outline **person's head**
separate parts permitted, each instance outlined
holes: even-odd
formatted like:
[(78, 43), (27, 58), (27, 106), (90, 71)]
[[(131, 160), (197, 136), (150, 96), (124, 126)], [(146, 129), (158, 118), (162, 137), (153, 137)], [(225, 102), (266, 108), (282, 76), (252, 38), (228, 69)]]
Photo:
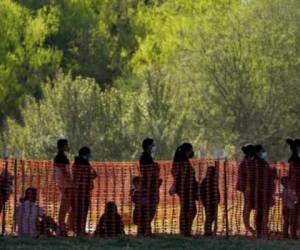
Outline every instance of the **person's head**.
[(190, 143), (184, 143), (177, 147), (177, 148), (174, 155), (173, 161), (176, 162), (186, 161), (187, 160), (194, 157), (194, 153), (192, 144)]
[(69, 144), (67, 139), (59, 139), (57, 142), (57, 148), (59, 152), (69, 152), (70, 148), (69, 149)]
[(105, 206), (105, 214), (108, 214), (113, 215), (118, 213), (117, 206), (115, 203), (116, 202), (107, 202)]
[(254, 146), (251, 144), (247, 144), (245, 145), (241, 148), (241, 149), (245, 156), (246, 157), (252, 157), (254, 154)]
[(267, 153), (263, 147), (262, 145), (258, 144), (256, 145), (254, 145), (253, 148), (254, 154), (261, 159), (266, 160), (267, 160)]
[(142, 147), (145, 153), (146, 152), (150, 154), (154, 154), (156, 149), (154, 142), (155, 141), (151, 138), (147, 138), (145, 139), (144, 139), (142, 143)]
[(83, 147), (80, 149), (78, 154), (80, 155), (78, 156), (89, 161), (91, 158), (91, 152), (90, 148), (85, 146), (86, 147)]
[(184, 152), (184, 155), (189, 159), (194, 157), (194, 153), (192, 144), (190, 143), (183, 143), (181, 146), (182, 152)]
[(300, 158), (300, 139), (294, 139), (296, 140), (288, 139), (286, 141), (288, 145), (289, 145), (292, 152), (294, 154), (298, 155)]
[(26, 201), (27, 200), (32, 202), (36, 202), (37, 198), (37, 189), (35, 188), (29, 187), (31, 188), (27, 188), (25, 192), (25, 196), (24, 200)]
[(135, 176), (134, 178), (133, 176), (132, 182), (133, 186), (135, 187), (133, 188), (139, 189), (141, 186), (141, 177), (139, 176)]

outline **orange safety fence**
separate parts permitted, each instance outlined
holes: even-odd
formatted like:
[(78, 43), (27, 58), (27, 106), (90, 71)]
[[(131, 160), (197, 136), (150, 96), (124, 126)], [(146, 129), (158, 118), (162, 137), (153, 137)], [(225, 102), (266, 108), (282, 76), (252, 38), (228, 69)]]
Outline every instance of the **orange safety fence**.
[[(110, 236), (123, 232), (130, 235), (151, 233), (164, 234), (184, 234), (251, 235), (251, 229), (245, 226), (245, 219), (249, 218), (249, 226), (263, 233), (266, 224), (270, 233), (279, 234), (286, 233), (284, 219), (288, 217), (287, 213), (293, 214), (295, 210), (293, 204), (298, 207), (297, 196), (287, 211), (283, 205), (284, 199), (284, 176), (289, 176), (289, 164), (280, 162), (270, 163), (265, 169), (258, 163), (241, 163), (237, 161), (222, 161), (194, 160), (188, 165), (179, 165), (173, 166), (171, 161), (159, 161), (157, 167), (158, 174), (152, 169), (146, 177), (140, 176), (140, 165), (136, 162), (91, 162), (92, 168), (88, 169), (71, 167), (73, 172), (72, 187), (67, 191), (56, 182), (53, 163), (49, 161), (7, 159), (9, 160), (0, 160), (1, 172), (0, 178), (1, 232), (10, 235), (16, 235), (22, 224), (31, 224), (20, 216), (28, 208), (23, 204), (26, 199), (31, 199), (32, 193), (25, 191), (30, 187), (36, 188), (37, 192), (36, 206), (29, 212), (38, 214), (41, 208), (43, 215), (38, 226), (46, 230), (48, 235), (55, 236), (58, 228), (63, 232), (61, 219), (59, 214), (61, 195), (70, 202), (64, 210), (69, 211), (69, 219), (65, 220), (66, 226), (65, 230), (76, 235), (85, 233)], [(291, 183), (290, 187), (291, 191), (295, 185)], [(180, 206), (182, 212), (180, 216)], [(268, 172), (267, 168), (272, 170)]]

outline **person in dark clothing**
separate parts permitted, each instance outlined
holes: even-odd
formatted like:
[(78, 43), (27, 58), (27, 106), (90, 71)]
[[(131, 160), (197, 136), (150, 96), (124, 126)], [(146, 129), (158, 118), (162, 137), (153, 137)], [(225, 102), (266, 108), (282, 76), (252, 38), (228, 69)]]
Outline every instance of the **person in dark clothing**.
[(71, 175), (70, 164), (66, 154), (69, 150), (69, 142), (65, 139), (59, 139), (57, 142), (57, 146), (58, 152), (54, 160), (54, 174), (56, 183), (60, 191), (61, 200), (58, 219), (59, 229), (58, 235), (62, 236), (66, 236), (67, 234), (66, 224), (65, 223), (66, 215), (71, 212), (71, 208), (73, 197), (73, 181)]
[(266, 160), (267, 153), (261, 145), (254, 145), (254, 153), (255, 181), (254, 189), (255, 205), (256, 216), (255, 217), (256, 233), (258, 238), (264, 237), (268, 237), (268, 223), (269, 213), (270, 207), (274, 206), (274, 198), (275, 186), (276, 172), (269, 165)]
[(283, 190), (281, 194), (280, 195), (282, 199), (282, 206), (283, 226), (283, 234), (284, 238), (289, 238), (290, 232), (292, 233), (294, 223), (295, 215), (295, 209), (297, 205), (298, 201), (297, 195), (295, 190), (289, 177), (287, 176), (283, 176), (285, 177), (281, 177), (281, 185), (283, 186)]
[[(296, 140), (288, 139), (286, 141), (290, 147), (291, 153), (291, 155), (288, 161), (289, 163), (289, 177), (291, 184), (291, 188), (295, 190), (296, 192), (297, 200), (300, 201), (300, 139), (294, 139)], [(293, 216), (291, 219), (292, 223), (291, 228), (291, 237), (294, 239), (298, 239), (299, 235), (299, 227), (300, 207), (300, 203), (298, 202), (295, 207), (294, 209)]]
[(130, 194), (132, 202), (135, 204), (135, 208), (133, 212), (133, 222), (135, 225), (139, 225), (139, 220), (141, 220), (141, 209), (139, 206), (139, 202), (141, 198), (142, 190), (142, 180), (140, 176), (134, 176), (132, 180), (132, 187), (130, 191)]
[(118, 212), (117, 205), (113, 202), (108, 202), (105, 207), (105, 211), (103, 215), (101, 217), (97, 225), (96, 230), (94, 234), (94, 236), (99, 237), (114, 237), (122, 235), (124, 235), (124, 225), (122, 221), (122, 219)]
[(172, 173), (174, 180), (173, 184), (169, 191), (170, 195), (174, 195), (175, 193), (179, 196), (180, 202), (180, 231), (182, 235), (187, 236), (191, 236), (191, 232), (193, 221), (196, 215), (197, 210), (196, 207), (196, 200), (198, 200), (198, 183), (195, 176), (195, 171), (190, 162), (189, 159), (193, 158), (194, 154), (193, 147), (190, 143), (184, 143), (178, 147), (176, 151), (174, 156), (172, 169)]
[(154, 140), (150, 138), (145, 138), (142, 144), (143, 152), (140, 158), (141, 189), (141, 193), (139, 198), (135, 204), (135, 209), (134, 213), (137, 217), (138, 233), (139, 236), (150, 236), (152, 233), (151, 223), (154, 218), (159, 202), (159, 191), (162, 181), (160, 178), (160, 173), (159, 166), (153, 159), (152, 154), (154, 154), (155, 149)]
[(74, 202), (72, 206), (72, 211), (74, 227), (74, 230), (77, 235), (85, 235), (85, 229), (87, 218), (88, 212), (90, 205), (91, 192), (93, 188), (93, 181), (97, 176), (95, 171), (92, 167), (90, 163), (91, 154), (91, 150), (87, 147), (82, 147), (79, 151), (79, 155), (75, 159), (73, 167), (74, 196)]
[(213, 234), (212, 231), (212, 226), (216, 219), (217, 220), (218, 209), (218, 205), (220, 201), (220, 194), (218, 186), (218, 176), (216, 168), (214, 166), (210, 166), (207, 170), (206, 176), (201, 183), (200, 188), (200, 198), (203, 205), (205, 209), (205, 224), (204, 228), (205, 232), (205, 236), (210, 236)]
[(255, 153), (254, 152), (254, 146), (250, 144), (249, 144), (242, 147), (242, 150), (244, 154), (244, 157), (239, 166), (238, 171), (238, 177), (236, 187), (237, 190), (243, 193), (244, 200), (243, 219), (246, 230), (251, 232), (254, 236), (255, 235), (255, 231), (250, 225), (250, 216), (251, 212), (255, 207), (255, 199), (253, 189), (254, 184), (255, 186), (255, 171), (254, 164), (253, 162)]
[(1, 173), (0, 176), (0, 215), (5, 206), (5, 204), (9, 199), (9, 198), (13, 191), (13, 184), (14, 178), (8, 170), (6, 167)]

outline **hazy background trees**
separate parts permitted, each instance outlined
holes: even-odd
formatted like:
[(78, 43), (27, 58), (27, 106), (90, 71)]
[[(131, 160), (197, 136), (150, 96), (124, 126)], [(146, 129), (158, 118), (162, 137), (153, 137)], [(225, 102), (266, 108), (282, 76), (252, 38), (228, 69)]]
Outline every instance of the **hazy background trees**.
[(77, 1), (57, 0), (5, 0), (0, 2), (0, 113), (1, 151), (8, 149), (11, 155), (28, 158), (52, 158), (55, 150), (55, 140), (62, 135), (70, 139), (74, 154), (81, 145), (91, 145), (96, 160), (124, 160), (137, 159), (143, 137), (150, 136), (156, 138), (158, 149), (157, 158), (170, 159), (177, 145), (184, 141), (192, 141), (197, 151), (204, 148), (210, 153), (214, 148), (226, 148), (231, 156), (238, 155), (242, 144), (250, 142), (263, 144), (270, 153), (270, 159), (281, 160), (287, 158), (287, 147), (284, 141), (287, 137), (299, 137), (300, 123), (300, 85), (299, 81), (300, 63), (300, 2), (296, 0), (220, 0), (216, 1), (172, 0), (159, 1), (93, 0)]

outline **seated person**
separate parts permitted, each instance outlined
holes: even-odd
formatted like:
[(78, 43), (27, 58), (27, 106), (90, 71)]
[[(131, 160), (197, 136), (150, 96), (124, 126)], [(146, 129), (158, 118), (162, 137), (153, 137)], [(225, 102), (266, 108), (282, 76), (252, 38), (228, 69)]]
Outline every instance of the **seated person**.
[(16, 219), (18, 230), (18, 235), (21, 237), (31, 237), (35, 238), (41, 235), (54, 236), (55, 232), (56, 232), (57, 228), (56, 224), (52, 218), (48, 216), (46, 216), (44, 210), (36, 204), (37, 196), (37, 188), (27, 188), (25, 192), (25, 197), (20, 199), (20, 204), (17, 208), (16, 213)]
[(113, 202), (108, 202), (105, 207), (105, 211), (104, 213), (101, 217), (97, 225), (96, 230), (94, 234), (94, 236), (99, 237), (115, 237), (120, 235), (124, 235), (124, 227), (121, 216), (119, 215), (116, 204)]

